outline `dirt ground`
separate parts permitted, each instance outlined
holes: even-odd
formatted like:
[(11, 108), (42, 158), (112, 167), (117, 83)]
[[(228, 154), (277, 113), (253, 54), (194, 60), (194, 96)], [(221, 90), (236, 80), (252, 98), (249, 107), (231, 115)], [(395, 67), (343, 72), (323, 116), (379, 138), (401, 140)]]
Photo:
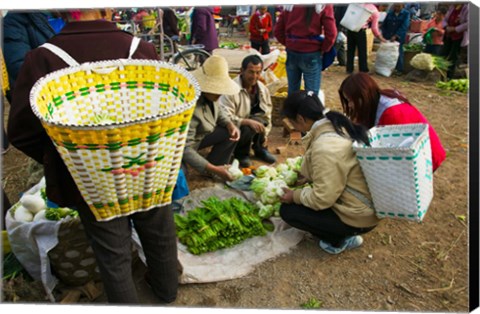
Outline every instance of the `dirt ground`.
[[(360, 248), (345, 252), (337, 256), (328, 255), (319, 248), (317, 239), (307, 236), (289, 253), (263, 263), (247, 276), (238, 279), (213, 283), (180, 285), (177, 300), (168, 307), (267, 309), (300, 309), (302, 304), (313, 298), (317, 299), (325, 310), (382, 311), (468, 312), (469, 271), (468, 264), (468, 130), (468, 96), (455, 92), (444, 92), (436, 88), (433, 82), (420, 83), (406, 82), (403, 76), (387, 78), (372, 74), (382, 87), (396, 88), (403, 92), (426, 116), (437, 131), (447, 152), (447, 159), (434, 175), (434, 198), (423, 222), (419, 223), (386, 219), (382, 220), (378, 227), (364, 236), (364, 244)], [(3, 158), (3, 184), (10, 201), (16, 202), (20, 193), (36, 182), (31, 182), (27, 158), (13, 147)], [(4, 295), (3, 302), (38, 303), (47, 302), (40, 284), (19, 279), (4, 283), (3, 290)], [(337, 89), (346, 75), (343, 67), (333, 66), (323, 73), (322, 88), (325, 93), (327, 106), (334, 109), (340, 109)], [(154, 305), (158, 302), (143, 280), (144, 266), (139, 261), (134, 268), (142, 304)], [(276, 126), (271, 133), (270, 148), (286, 144), (287, 139), (282, 136), (282, 129)], [(302, 154), (303, 148), (298, 145), (291, 145), (283, 155), (277, 155), (279, 161)], [(215, 183), (193, 175), (188, 180), (191, 189), (212, 185)], [(78, 303), (104, 304), (106, 297), (102, 295), (93, 302), (81, 297)], [(60, 301), (64, 289), (60, 284), (55, 292)]]

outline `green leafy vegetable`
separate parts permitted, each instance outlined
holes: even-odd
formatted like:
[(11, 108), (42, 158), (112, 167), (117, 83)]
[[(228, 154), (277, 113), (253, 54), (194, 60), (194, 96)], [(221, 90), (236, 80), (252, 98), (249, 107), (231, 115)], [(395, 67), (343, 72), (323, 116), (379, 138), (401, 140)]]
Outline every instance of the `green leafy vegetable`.
[(262, 219), (258, 215), (258, 210), (254, 205), (235, 197), (221, 201), (215, 195), (207, 199), (202, 201), (200, 206), (190, 211), (188, 211), (186, 215), (176, 214), (174, 216), (179, 241), (186, 246), (190, 253), (197, 255), (233, 246), (242, 242), (248, 238), (265, 235), (267, 231), (262, 223)]

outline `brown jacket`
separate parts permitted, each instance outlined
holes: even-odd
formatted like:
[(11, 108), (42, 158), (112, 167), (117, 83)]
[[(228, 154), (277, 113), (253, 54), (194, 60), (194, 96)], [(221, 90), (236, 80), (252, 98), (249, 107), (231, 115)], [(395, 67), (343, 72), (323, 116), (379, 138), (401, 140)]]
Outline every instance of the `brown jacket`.
[[(30, 90), (38, 79), (51, 72), (64, 68), (68, 66), (64, 61), (45, 48), (37, 48), (28, 53), (19, 74), (13, 94), (8, 124), (8, 137), (12, 145), (44, 166), (48, 198), (60, 206), (74, 207), (83, 201), (82, 197), (64, 163), (38, 119), (33, 113), (30, 106), (29, 97)], [(109, 60), (128, 57), (130, 45), (132, 40), (132, 35), (117, 29), (116, 24), (106, 21), (90, 21), (72, 22), (66, 25), (60, 33), (52, 38), (48, 42), (62, 48), (79, 63), (94, 61)], [(132, 57), (135, 59), (159, 59), (155, 47), (143, 40)]]
[(337, 136), (330, 120), (325, 119), (315, 123), (311, 130), (303, 139), (306, 150), (300, 173), (312, 183), (312, 187), (308, 187), (294, 191), (294, 202), (308, 207), (314, 210), (320, 210), (331, 208), (345, 224), (359, 228), (374, 227), (379, 221), (375, 214), (373, 209), (367, 206), (355, 196), (346, 190), (347, 186), (361, 194), (371, 202), (372, 200), (365, 178), (352, 148), (352, 143), (350, 139)]

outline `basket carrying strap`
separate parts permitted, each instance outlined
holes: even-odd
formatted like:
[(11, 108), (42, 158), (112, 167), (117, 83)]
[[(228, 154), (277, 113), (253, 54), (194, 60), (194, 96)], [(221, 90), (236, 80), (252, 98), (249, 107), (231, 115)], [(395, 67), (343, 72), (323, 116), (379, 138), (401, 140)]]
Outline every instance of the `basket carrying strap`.
[[(350, 193), (363, 203), (365, 205), (373, 209), (373, 204), (370, 200), (357, 190), (352, 188), (346, 185), (345, 190)], [(338, 137), (343, 138), (342, 136), (334, 132), (328, 132), (320, 135), (317, 139), (321, 138), (322, 137)]]
[[(76, 66), (81, 65), (65, 51), (59, 47), (55, 45), (48, 43), (44, 43), (44, 44), (40, 46), (49, 50), (59, 57), (70, 66)], [(133, 55), (138, 47), (140, 42), (140, 38), (136, 37), (133, 37), (132, 40), (129, 51), (128, 59), (131, 59)]]
[(136, 37), (133, 37), (130, 48), (129, 53), (128, 59), (131, 59), (136, 50), (137, 49), (140, 42), (140, 38)]
[(59, 47), (49, 43), (44, 43), (44, 44), (40, 46), (49, 50), (59, 57), (70, 66), (78, 66), (79, 64), (76, 60), (72, 58), (69, 54)]

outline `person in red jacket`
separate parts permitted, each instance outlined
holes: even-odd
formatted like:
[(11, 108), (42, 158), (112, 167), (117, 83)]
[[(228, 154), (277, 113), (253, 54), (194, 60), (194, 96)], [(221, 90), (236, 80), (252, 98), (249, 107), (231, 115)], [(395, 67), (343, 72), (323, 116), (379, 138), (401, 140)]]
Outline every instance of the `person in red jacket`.
[(274, 34), (277, 40), (282, 44), (286, 46), (287, 57), (286, 68), (288, 83), (288, 94), (300, 90), (302, 75), (304, 80), (305, 90), (312, 91), (317, 95), (320, 89), (323, 64), (322, 58), (324, 53), (329, 52), (334, 45), (337, 34), (337, 29), (335, 23), (333, 5), (329, 4), (318, 4), (316, 5), (286, 5), (278, 20), (274, 30)]
[(249, 29), (250, 35), (251, 47), (259, 51), (264, 55), (270, 53), (269, 38), (269, 34), (272, 29), (272, 18), (270, 14), (267, 10), (267, 6), (261, 6), (258, 11), (253, 14), (250, 19)]
[(373, 78), (366, 73), (360, 72), (348, 76), (342, 83), (339, 89), (339, 93), (342, 106), (344, 112), (353, 122), (361, 124), (368, 128), (379, 126), (418, 123), (428, 124), (432, 154), (433, 172), (437, 169), (446, 158), (446, 153), (438, 135), (426, 118), (417, 108), (410, 103), (406, 97), (396, 90), (386, 89), (381, 89)]

